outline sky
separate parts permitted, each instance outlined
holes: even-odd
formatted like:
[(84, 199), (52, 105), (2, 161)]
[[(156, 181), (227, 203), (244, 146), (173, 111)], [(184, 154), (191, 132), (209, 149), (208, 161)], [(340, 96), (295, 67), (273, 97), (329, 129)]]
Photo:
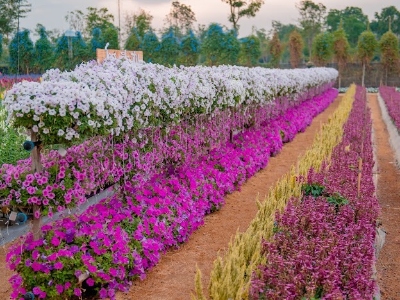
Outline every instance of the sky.
[[(115, 25), (118, 25), (118, 0), (28, 0), (32, 5), (32, 10), (25, 18), (21, 20), (21, 27), (33, 30), (37, 23), (41, 23), (49, 30), (58, 29), (62, 32), (68, 29), (69, 25), (65, 20), (68, 11), (81, 10), (85, 12), (87, 7), (91, 6), (99, 8), (106, 7), (115, 17)], [(252, 18), (244, 18), (239, 20), (240, 29), (239, 36), (245, 36), (251, 34), (253, 25), (258, 29), (265, 28), (267, 31), (271, 29), (271, 22), (274, 20), (279, 21), (285, 24), (291, 23), (296, 24), (299, 17), (299, 13), (295, 5), (301, 0), (266, 0), (260, 11)], [(192, 10), (195, 14), (197, 20), (197, 24), (202, 24), (207, 25), (213, 22), (219, 23), (230, 28), (231, 26), (228, 20), (229, 5), (220, 0), (181, 0), (180, 3), (191, 6)], [(149, 12), (154, 18), (151, 26), (157, 30), (164, 26), (165, 17), (170, 11), (172, 0), (119, 0), (120, 4), (121, 20), (121, 26), (126, 13), (136, 12), (141, 8)], [(382, 8), (394, 5), (400, 8), (396, 3), (399, 0), (325, 0), (319, 1), (315, 0), (316, 3), (322, 3), (326, 6), (328, 11), (331, 9), (343, 9), (348, 6), (360, 7), (370, 20), (373, 18), (375, 12), (381, 12)]]

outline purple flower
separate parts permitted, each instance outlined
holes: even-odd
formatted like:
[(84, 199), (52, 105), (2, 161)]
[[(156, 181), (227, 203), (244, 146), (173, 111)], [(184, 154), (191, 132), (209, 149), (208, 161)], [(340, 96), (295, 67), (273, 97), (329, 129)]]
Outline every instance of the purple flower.
[(75, 288), (74, 291), (74, 295), (80, 297), (82, 294), (81, 289), (79, 288)]
[(63, 263), (61, 262), (57, 262), (54, 264), (54, 268), (57, 270), (59, 270), (63, 269)]
[(62, 294), (64, 290), (64, 286), (61, 284), (57, 284), (56, 287), (57, 292), (60, 294)]

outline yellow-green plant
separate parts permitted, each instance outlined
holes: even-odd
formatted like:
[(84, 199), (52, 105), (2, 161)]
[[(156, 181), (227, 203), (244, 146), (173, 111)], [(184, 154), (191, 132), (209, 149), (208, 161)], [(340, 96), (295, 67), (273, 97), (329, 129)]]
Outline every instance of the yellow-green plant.
[[(249, 288), (252, 274), (260, 264), (266, 263), (265, 256), (261, 256), (261, 240), (269, 240), (273, 233), (275, 213), (284, 209), (290, 197), (299, 197), (301, 193), (301, 183), (296, 179), (301, 176), (307, 177), (309, 169), (320, 170), (323, 162), (329, 160), (333, 149), (341, 140), (343, 133), (343, 127), (350, 113), (354, 99), (356, 87), (352, 85), (343, 97), (338, 107), (317, 135), (311, 147), (298, 161), (296, 166), (292, 166), (290, 172), (283, 176), (269, 192), (267, 196), (263, 202), (258, 202), (259, 209), (255, 217), (246, 231), (242, 233), (238, 232), (230, 243), (226, 252), (223, 256), (219, 256), (214, 262), (214, 266), (210, 276), (209, 291), (210, 298), (216, 300), (223, 300), (230, 299), (235, 300), (248, 299)], [(196, 294), (192, 298), (197, 300), (205, 299), (200, 283), (200, 269), (196, 277)]]

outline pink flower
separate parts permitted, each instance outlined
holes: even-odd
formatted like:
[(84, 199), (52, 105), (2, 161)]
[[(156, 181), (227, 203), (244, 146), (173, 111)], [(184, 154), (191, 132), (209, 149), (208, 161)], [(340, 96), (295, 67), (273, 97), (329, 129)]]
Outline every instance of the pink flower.
[(61, 262), (57, 262), (54, 264), (54, 268), (57, 270), (59, 270), (63, 269), (63, 263)]
[(56, 287), (57, 292), (60, 294), (62, 294), (64, 290), (64, 286), (60, 284), (57, 284)]
[(77, 288), (75, 288), (74, 291), (74, 295), (80, 297), (82, 294), (81, 289)]

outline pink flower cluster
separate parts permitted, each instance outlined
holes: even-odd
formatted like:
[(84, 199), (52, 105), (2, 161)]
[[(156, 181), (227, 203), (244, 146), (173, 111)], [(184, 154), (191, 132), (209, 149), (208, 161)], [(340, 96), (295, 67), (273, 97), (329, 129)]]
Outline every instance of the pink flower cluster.
[(306, 101), (296, 107), (287, 108), (283, 115), (270, 114), (271, 119), (262, 123), (254, 115), (251, 119), (253, 126), (233, 135), (231, 141), (220, 143), (218, 147), (204, 144), (204, 134), (208, 134), (207, 128), (199, 125), (198, 143), (206, 149), (198, 148), (200, 155), (195, 156), (192, 150), (186, 150), (187, 144), (182, 131), (170, 132), (169, 136), (175, 137), (167, 141), (170, 146), (165, 151), (172, 151), (173, 147), (180, 153), (175, 157), (170, 155), (168, 163), (160, 171), (127, 173), (125, 180), (121, 181), (121, 188), (119, 193), (91, 207), (82, 215), (63, 219), (43, 227), (44, 238), (37, 241), (33, 241), (32, 234), (25, 237), (22, 244), (14, 246), (6, 256), (10, 268), (18, 273), (10, 279), (13, 286), (12, 298), (19, 298), (27, 291), (32, 291), (40, 298), (74, 297), (84, 292), (78, 282), (82, 273), (90, 276), (83, 282), (87, 290), (94, 289), (101, 297), (114, 299), (116, 290), (126, 291), (135, 278), (144, 278), (146, 270), (157, 264), (162, 253), (171, 247), (176, 247), (187, 240), (191, 233), (203, 224), (204, 215), (220, 208), (223, 203), (225, 194), (232, 192), (256, 172), (267, 165), (270, 154), (276, 154), (282, 147), (282, 136), (289, 142), (296, 133), (305, 129), (316, 115), (324, 110), (337, 97), (337, 91), (331, 89), (321, 95)]
[(388, 110), (389, 115), (391, 118), (394, 124), (400, 133), (400, 92), (396, 91), (396, 87), (381, 86), (379, 89), (379, 93), (382, 97), (385, 103)]
[[(357, 87), (354, 105), (348, 120), (344, 127), (344, 134), (341, 143), (334, 149), (330, 164), (324, 166), (321, 172), (310, 171), (306, 184), (325, 188), (321, 195), (303, 195), (301, 199), (291, 199), (283, 213), (277, 213), (273, 239), (271, 242), (263, 241), (263, 252), (267, 260), (267, 264), (259, 267), (259, 271), (253, 274), (251, 289), (251, 299), (372, 299), (375, 291), (375, 283), (372, 277), (374, 258), (375, 227), (379, 209), (378, 201), (374, 196), (374, 188), (372, 171), (374, 163), (371, 136), (371, 123), (370, 112), (366, 106), (365, 88)], [(360, 191), (358, 194), (358, 166), (360, 157), (362, 161), (362, 167)]]

